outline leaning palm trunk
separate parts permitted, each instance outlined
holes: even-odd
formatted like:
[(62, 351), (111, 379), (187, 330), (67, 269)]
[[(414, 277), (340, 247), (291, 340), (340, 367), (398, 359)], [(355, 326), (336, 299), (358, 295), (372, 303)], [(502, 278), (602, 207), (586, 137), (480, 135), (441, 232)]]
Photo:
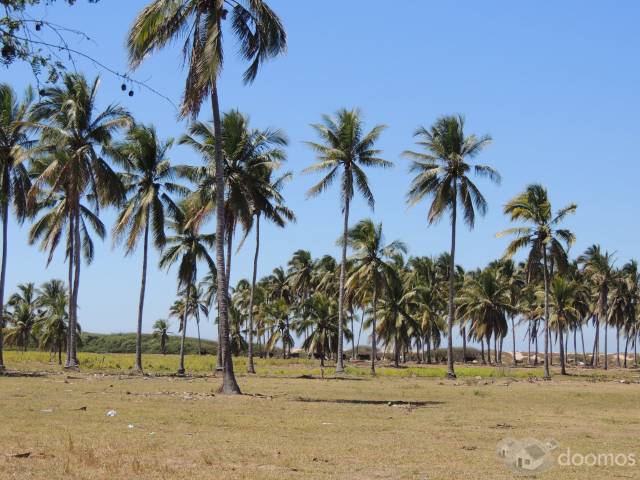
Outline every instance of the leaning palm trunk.
[(256, 216), (256, 244), (253, 265), (253, 269), (249, 308), (248, 352), (247, 372), (251, 374), (255, 374), (255, 370), (253, 358), (253, 330), (254, 298), (257, 276), (257, 269), (259, 252), (260, 242), (260, 215), (259, 212)]
[(185, 287), (185, 294), (184, 309), (182, 321), (182, 328), (180, 345), (179, 362), (179, 366), (177, 374), (181, 376), (185, 374), (184, 360), (185, 352), (185, 342), (187, 323), (188, 318), (189, 298), (189, 294), (190, 286)]
[(150, 210), (147, 206), (146, 217), (146, 221), (144, 234), (143, 257), (142, 275), (138, 313), (136, 339), (136, 354), (134, 370), (141, 373), (143, 372), (142, 361), (142, 324), (144, 303), (146, 284), (148, 250), (149, 216)]
[(544, 284), (544, 307), (545, 315), (544, 338), (544, 379), (551, 379), (549, 367), (549, 320), (550, 316), (549, 311), (549, 290), (548, 265), (546, 247), (543, 245), (543, 262)]
[(225, 271), (224, 246), (223, 240), (225, 232), (224, 189), (224, 179), (222, 149), (222, 132), (217, 89), (216, 78), (211, 79), (211, 94), (215, 136), (216, 194), (216, 248), (217, 282), (217, 289), (219, 308), (219, 319), (220, 341), (218, 347), (221, 351), (223, 368), (223, 382), (220, 393), (229, 394), (240, 394), (241, 392), (234, 375), (231, 353), (229, 346), (228, 292)]
[(9, 207), (7, 199), (8, 198), (6, 190), (8, 189), (8, 184), (6, 180), (8, 173), (8, 167), (5, 167), (5, 187), (2, 217), (3, 226), (2, 227), (2, 265), (0, 275), (0, 371), (5, 369), (3, 358), (3, 340), (4, 318), (4, 295), (6, 274), (7, 256), (8, 247), (7, 243), (8, 235), (8, 209)]
[(453, 347), (453, 326), (455, 318), (455, 307), (454, 303), (455, 289), (455, 254), (456, 232), (457, 198), (457, 185), (454, 180), (453, 191), (453, 197), (451, 223), (451, 245), (450, 258), (449, 281), (448, 317), (447, 328), (448, 332), (447, 339), (447, 378), (455, 379), (456, 375), (454, 370)]
[(343, 356), (343, 329), (344, 307), (344, 295), (345, 287), (347, 242), (348, 234), (349, 204), (349, 199), (347, 195), (345, 198), (344, 215), (343, 235), (341, 259), (340, 277), (339, 282), (339, 292), (338, 327), (338, 337), (337, 354), (336, 373), (344, 373)]

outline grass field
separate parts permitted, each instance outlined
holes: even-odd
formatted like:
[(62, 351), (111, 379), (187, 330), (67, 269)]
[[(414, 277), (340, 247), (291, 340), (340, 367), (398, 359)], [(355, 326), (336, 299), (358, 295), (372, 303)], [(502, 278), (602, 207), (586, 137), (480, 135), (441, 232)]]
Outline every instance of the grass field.
[[(207, 374), (214, 363), (211, 357), (187, 357), (187, 369), (199, 375), (183, 378), (164, 375), (137, 377), (126, 375), (132, 355), (81, 355), (82, 372), (65, 373), (48, 363), (48, 354), (8, 352), (8, 374), (0, 379), (0, 402), (3, 414), (0, 430), (4, 454), (0, 456), (0, 478), (157, 479), (190, 478), (306, 478), (509, 479), (514, 475), (495, 454), (497, 442), (507, 437), (554, 438), (559, 444), (558, 452), (635, 454), (640, 459), (640, 372), (615, 370), (594, 377), (592, 370), (574, 371), (570, 379), (538, 380), (539, 370), (460, 366), (458, 381), (444, 381), (442, 367), (381, 368), (378, 378), (368, 378), (366, 365), (350, 366), (348, 376), (336, 380), (327, 368), (322, 379), (316, 361), (259, 360), (257, 376), (240, 375), (239, 381), (245, 396), (226, 397), (216, 394), (220, 379)], [(536, 478), (571, 479), (640, 478), (640, 466), (556, 466)], [(147, 355), (147, 370), (162, 374), (174, 371), (177, 358)], [(239, 374), (243, 371), (242, 359), (235, 359)], [(112, 418), (105, 415), (110, 409), (118, 413)]]

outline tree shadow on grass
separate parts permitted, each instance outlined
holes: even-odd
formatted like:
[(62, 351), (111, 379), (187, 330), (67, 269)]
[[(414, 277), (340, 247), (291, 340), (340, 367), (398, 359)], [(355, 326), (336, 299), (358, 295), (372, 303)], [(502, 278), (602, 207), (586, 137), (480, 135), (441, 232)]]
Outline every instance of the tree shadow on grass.
[(41, 377), (45, 377), (49, 376), (49, 372), (32, 372), (10, 371), (6, 370), (4, 371), (0, 371), (0, 377), (4, 376), (5, 377), (14, 377), (18, 378), (21, 377), (34, 378)]
[(367, 405), (404, 406), (414, 408), (433, 406), (441, 405), (445, 403), (440, 401), (421, 401), (377, 400), (355, 399), (319, 399), (303, 397), (298, 397), (292, 400), (294, 401), (316, 403), (329, 403), (344, 404)]

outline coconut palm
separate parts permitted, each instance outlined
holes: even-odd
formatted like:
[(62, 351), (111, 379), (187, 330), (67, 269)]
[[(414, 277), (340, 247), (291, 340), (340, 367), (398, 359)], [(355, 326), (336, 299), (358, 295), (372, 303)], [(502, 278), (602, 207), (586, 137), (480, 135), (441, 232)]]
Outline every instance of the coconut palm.
[(377, 320), (377, 312), (378, 302), (383, 295), (396, 274), (394, 267), (388, 259), (399, 253), (405, 253), (407, 249), (406, 245), (398, 240), (385, 245), (381, 222), (377, 225), (370, 219), (363, 219), (347, 232), (347, 242), (354, 252), (351, 259), (352, 265), (346, 287), (351, 296), (361, 297), (365, 295), (370, 295), (372, 308), (371, 315), (372, 336), (371, 374), (375, 375)]
[(6, 269), (8, 254), (8, 234), (9, 210), (13, 207), (16, 220), (21, 223), (27, 215), (27, 205), (26, 196), (30, 186), (30, 180), (25, 164), (29, 151), (34, 145), (34, 141), (30, 138), (28, 125), (29, 111), (33, 98), (32, 90), (28, 87), (21, 101), (9, 85), (2, 83), (0, 87), (0, 213), (2, 220), (2, 260), (0, 276), (0, 370), (4, 370), (3, 353), (3, 344), (4, 294), (6, 278)]
[(165, 356), (167, 352), (167, 342), (169, 338), (168, 333), (170, 326), (169, 321), (162, 319), (157, 319), (153, 326), (153, 335), (155, 338), (159, 338), (160, 344), (160, 352)]
[(536, 184), (528, 185), (526, 190), (509, 201), (504, 208), (504, 213), (510, 216), (511, 221), (525, 221), (531, 226), (511, 228), (499, 233), (498, 236), (515, 235), (515, 239), (509, 244), (505, 253), (505, 258), (510, 258), (519, 250), (525, 248), (529, 249), (526, 265), (527, 279), (530, 283), (541, 263), (544, 289), (544, 318), (545, 322), (544, 345), (544, 375), (545, 379), (550, 379), (549, 362), (549, 321), (550, 315), (549, 308), (550, 262), (562, 269), (567, 265), (567, 248), (573, 244), (575, 237), (570, 231), (559, 227), (562, 221), (569, 215), (575, 212), (577, 205), (571, 204), (553, 214), (547, 191), (543, 186)]
[(309, 354), (319, 358), (321, 367), (324, 367), (325, 358), (337, 348), (338, 325), (337, 304), (325, 295), (321, 293), (316, 293), (306, 300), (307, 305), (305, 309), (307, 314), (298, 325), (298, 335), (307, 332), (307, 336), (302, 346)]
[(507, 316), (515, 313), (511, 300), (508, 285), (503, 282), (498, 269), (490, 267), (473, 276), (468, 276), (458, 299), (457, 312), (464, 321), (470, 324), (469, 332), (475, 337), (481, 339), (486, 337), (488, 346), (493, 335), (496, 354), (494, 360), (498, 363), (500, 358), (497, 354), (499, 340), (505, 336), (508, 330)]
[(375, 202), (368, 183), (368, 179), (363, 167), (376, 167), (389, 168), (393, 166), (392, 162), (379, 158), (381, 151), (374, 147), (385, 127), (379, 124), (365, 134), (361, 112), (357, 109), (341, 109), (332, 117), (325, 114), (322, 118), (324, 123), (312, 125), (321, 142), (306, 142), (317, 153), (317, 162), (305, 169), (304, 173), (327, 172), (323, 178), (308, 191), (308, 196), (314, 197), (328, 189), (338, 177), (340, 184), (339, 192), (343, 211), (342, 251), (338, 298), (338, 362), (336, 366), (336, 373), (344, 373), (343, 356), (343, 331), (344, 305), (350, 204), (357, 189), (362, 195), (372, 210)]
[(139, 298), (136, 339), (135, 371), (142, 373), (142, 324), (147, 272), (149, 234), (152, 233), (155, 247), (162, 250), (165, 240), (164, 222), (167, 211), (176, 208), (170, 194), (186, 194), (188, 190), (172, 181), (176, 173), (176, 168), (171, 166), (167, 154), (174, 140), (161, 141), (153, 126), (135, 125), (128, 131), (125, 140), (108, 148), (109, 155), (124, 168), (122, 179), (129, 196), (120, 211), (113, 229), (114, 241), (125, 240), (125, 254), (133, 253), (141, 237), (143, 238), (142, 278)]
[[(43, 89), (40, 102), (33, 107), (33, 126), (41, 131), (41, 148), (52, 152), (47, 167), (39, 169), (29, 193), (30, 200), (34, 206), (49, 204), (54, 197), (65, 197), (65, 207), (60, 213), (67, 217), (65, 222), (55, 222), (61, 227), (63, 223), (68, 223), (70, 235), (67, 244), (67, 256), (70, 270), (74, 270), (69, 282), (70, 323), (67, 356), (65, 367), (77, 367), (76, 361), (75, 326), (77, 322), (77, 306), (80, 277), (80, 253), (83, 248), (87, 257), (86, 246), (80, 237), (86, 234), (83, 216), (88, 217), (90, 212), (96, 219), (100, 206), (120, 203), (124, 197), (124, 189), (118, 176), (99, 154), (98, 148), (109, 144), (114, 134), (131, 123), (130, 115), (122, 107), (111, 105), (101, 112), (97, 111), (97, 94), (100, 82), (98, 77), (89, 83), (82, 74), (68, 73), (63, 76), (62, 85)], [(53, 232), (51, 249), (55, 248), (61, 231)], [(82, 207), (81, 203), (84, 198), (89, 200), (92, 208)]]
[(429, 225), (439, 221), (446, 212), (450, 212), (451, 224), (451, 244), (448, 310), (448, 333), (447, 376), (455, 379), (452, 336), (455, 319), (455, 249), (457, 216), (459, 203), (465, 222), (469, 228), (473, 228), (477, 211), (483, 216), (487, 210), (487, 201), (469, 176), (472, 170), (478, 176), (487, 177), (496, 183), (500, 183), (500, 176), (497, 171), (486, 165), (471, 165), (468, 161), (480, 153), (492, 141), (489, 136), (476, 137), (475, 135), (466, 136), (464, 132), (464, 119), (460, 116), (447, 116), (439, 119), (430, 128), (420, 127), (413, 135), (419, 139), (417, 144), (427, 152), (406, 151), (405, 155), (413, 160), (410, 170), (416, 175), (412, 181), (407, 197), (408, 203), (413, 206), (429, 196), (433, 198), (427, 216)]
[(190, 294), (191, 288), (196, 284), (198, 263), (203, 260), (211, 271), (216, 267), (206, 248), (213, 248), (215, 241), (215, 235), (201, 233), (195, 224), (189, 221), (189, 216), (192, 212), (187, 209), (187, 205), (184, 204), (173, 209), (168, 226), (174, 234), (166, 237), (166, 246), (161, 256), (159, 264), (160, 268), (168, 269), (178, 263), (178, 287), (181, 291), (184, 301), (180, 330), (182, 332), (180, 346), (180, 359), (178, 375), (184, 375), (184, 352), (187, 321), (189, 312), (189, 305), (192, 298)]
[(573, 281), (567, 279), (561, 275), (556, 275), (551, 282), (549, 291), (550, 305), (552, 313), (550, 317), (550, 325), (557, 330), (559, 337), (561, 375), (566, 375), (566, 357), (564, 337), (564, 332), (568, 330), (571, 324), (574, 324), (580, 316), (580, 311), (578, 307), (580, 300), (580, 286)]
[(30, 342), (36, 340), (34, 332), (34, 328), (40, 318), (40, 312), (38, 308), (38, 296), (39, 292), (36, 288), (34, 283), (18, 284), (18, 291), (10, 296), (8, 302), (9, 309), (5, 315), (12, 326), (8, 331), (6, 337), (7, 344), (21, 347), (25, 352), (28, 348)]
[[(66, 287), (63, 281), (54, 279), (43, 284), (39, 289), (40, 293), (37, 299), (37, 304), (41, 311), (40, 317), (36, 326), (38, 339), (40, 348), (49, 350), (52, 354), (57, 351), (59, 365), (62, 365), (62, 351), (66, 344), (68, 323), (68, 299), (66, 295)], [(77, 333), (80, 333), (80, 326), (77, 324)]]
[(216, 244), (216, 262), (218, 273), (218, 298), (222, 345), (218, 345), (224, 353), (224, 375), (222, 392), (232, 394), (239, 394), (240, 390), (235, 379), (230, 352), (226, 349), (229, 339), (229, 326), (227, 308), (228, 298), (228, 282), (225, 276), (224, 248), (222, 240), (225, 235), (223, 157), (223, 152), (217, 78), (223, 63), (222, 25), (229, 13), (226, 7), (231, 6), (231, 29), (239, 44), (241, 56), (250, 63), (244, 75), (244, 82), (251, 82), (256, 78), (260, 65), (266, 60), (284, 52), (286, 45), (286, 35), (280, 20), (264, 1), (260, 0), (165, 0), (155, 0), (142, 10), (134, 22), (128, 37), (129, 58), (131, 67), (136, 69), (148, 55), (167, 46), (178, 38), (186, 37), (183, 50), (183, 60), (189, 67), (180, 114), (196, 117), (204, 100), (211, 94), (215, 138), (216, 194), (216, 235), (219, 240)]
[(582, 265), (587, 280), (593, 288), (595, 325), (594, 352), (592, 359), (592, 366), (597, 366), (599, 361), (600, 325), (603, 324), (604, 328), (604, 369), (608, 369), (608, 361), (607, 340), (609, 308), (609, 294), (617, 280), (618, 274), (614, 266), (615, 259), (612, 253), (602, 251), (599, 245), (591, 245), (583, 254), (578, 257), (578, 263)]

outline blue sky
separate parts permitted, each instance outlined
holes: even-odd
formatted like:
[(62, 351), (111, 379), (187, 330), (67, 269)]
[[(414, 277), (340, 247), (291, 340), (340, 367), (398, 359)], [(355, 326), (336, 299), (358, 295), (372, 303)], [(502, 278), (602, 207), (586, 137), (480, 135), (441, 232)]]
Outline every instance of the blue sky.
[[(352, 210), (352, 222), (367, 216), (383, 222), (386, 239), (403, 239), (415, 255), (433, 255), (449, 248), (449, 222), (427, 227), (426, 204), (408, 210), (404, 200), (410, 178), (402, 151), (413, 147), (412, 133), (420, 125), (429, 125), (441, 114), (464, 113), (467, 133), (490, 134), (494, 141), (477, 160), (496, 167), (504, 177), (501, 187), (477, 180), (491, 207), (486, 217), (478, 221), (474, 231), (459, 228), (457, 262), (467, 268), (480, 267), (503, 253), (507, 240), (495, 238), (495, 233), (510, 225), (501, 212), (502, 205), (531, 182), (547, 185), (555, 209), (576, 201), (579, 210), (566, 224), (578, 237), (571, 254), (576, 255), (594, 242), (617, 254), (619, 264), (638, 256), (637, 245), (639, 230), (634, 204), (640, 170), (637, 153), (640, 70), (638, 59), (640, 4), (631, 0), (611, 2), (580, 1), (550, 2), (375, 0), (325, 0), (321, 2), (270, 0), (288, 30), (288, 55), (266, 64), (254, 85), (244, 86), (241, 81), (242, 65), (236, 58), (231, 36), (227, 35), (226, 62), (220, 85), (222, 109), (238, 108), (250, 115), (253, 126), (283, 128), (290, 138), (288, 168), (296, 174), (284, 193), (299, 222), (283, 231), (267, 225), (263, 231), (259, 276), (286, 262), (297, 248), (309, 249), (314, 256), (338, 252), (335, 242), (341, 227), (338, 195), (335, 189), (314, 200), (306, 200), (305, 192), (317, 178), (299, 173), (315, 159), (303, 142), (315, 138), (309, 124), (342, 107), (361, 107), (369, 128), (381, 122), (389, 126), (379, 142), (383, 157), (396, 163), (394, 170), (370, 173), (370, 181), (377, 203), (373, 213), (358, 199)], [(126, 257), (108, 241), (98, 247), (94, 264), (83, 268), (80, 292), (80, 321), (85, 330), (99, 332), (134, 331), (142, 252)], [(71, 42), (72, 46), (88, 53), (117, 70), (126, 71), (125, 36), (134, 16), (148, 2), (137, 0), (88, 4), (81, 0), (73, 8), (60, 3), (30, 11), (33, 16), (85, 31), (95, 42)], [(102, 74), (101, 103), (121, 102), (142, 122), (153, 122), (163, 137), (180, 137), (187, 124), (178, 120), (171, 104), (135, 86), (133, 99), (120, 92), (121, 80), (82, 60), (78, 68), (90, 76)], [(8, 289), (28, 280), (39, 283), (52, 277), (66, 278), (62, 254), (45, 270), (46, 256), (26, 242), (28, 226), (11, 226)], [(180, 69), (179, 44), (149, 59), (135, 75), (179, 103), (185, 72)], [(164, 317), (175, 296), (175, 272), (158, 271), (156, 252), (152, 254), (143, 330), (150, 331), (154, 320)], [(233, 259), (232, 283), (250, 275), (253, 246), (251, 239)], [(15, 65), (0, 71), (0, 78), (20, 90), (34, 79), (27, 67)], [(177, 163), (199, 163), (199, 159), (189, 150), (177, 146), (169, 156)], [(214, 326), (203, 325), (203, 336), (213, 337)], [(111, 227), (114, 212), (105, 212), (102, 219)], [(210, 120), (210, 109), (206, 104), (200, 118)]]

